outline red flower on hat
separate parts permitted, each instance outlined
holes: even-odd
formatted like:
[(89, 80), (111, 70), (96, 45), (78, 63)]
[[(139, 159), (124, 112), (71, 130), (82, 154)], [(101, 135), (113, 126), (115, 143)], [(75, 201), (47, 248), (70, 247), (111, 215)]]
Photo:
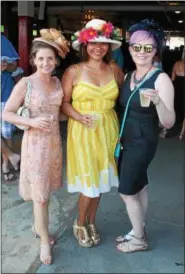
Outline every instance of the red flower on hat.
[(104, 35), (108, 38), (109, 38), (114, 28), (115, 27), (111, 24), (113, 23), (108, 22), (110, 23), (106, 23), (102, 26), (102, 30), (103, 34)]
[(98, 35), (97, 31), (92, 28), (87, 28), (89, 29), (85, 29), (80, 32), (79, 35), (78, 39), (80, 43), (88, 44), (87, 43), (87, 42), (94, 38), (98, 36)]

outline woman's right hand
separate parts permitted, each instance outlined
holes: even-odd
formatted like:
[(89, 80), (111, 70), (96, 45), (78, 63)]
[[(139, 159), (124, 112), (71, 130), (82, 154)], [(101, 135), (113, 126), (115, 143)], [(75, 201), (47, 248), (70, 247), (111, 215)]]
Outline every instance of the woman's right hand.
[(85, 127), (90, 128), (92, 128), (94, 123), (93, 118), (91, 115), (84, 115), (80, 114), (79, 119), (78, 119), (80, 123), (82, 123)]
[(51, 119), (48, 117), (38, 117), (34, 118), (30, 118), (30, 127), (42, 130), (50, 131), (51, 123)]

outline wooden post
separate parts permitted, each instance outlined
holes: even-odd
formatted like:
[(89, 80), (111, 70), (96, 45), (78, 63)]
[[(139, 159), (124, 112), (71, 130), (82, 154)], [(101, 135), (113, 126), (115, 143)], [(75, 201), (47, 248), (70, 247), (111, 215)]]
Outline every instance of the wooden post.
[(18, 49), (20, 58), (19, 65), (21, 67), (24, 69), (26, 75), (28, 75), (30, 71), (31, 73), (31, 68), (29, 64), (29, 54), (32, 38), (33, 40), (32, 29), (32, 18), (34, 15), (34, 1), (18, 1), (18, 14), (19, 18), (18, 25), (19, 34), (18, 43)]

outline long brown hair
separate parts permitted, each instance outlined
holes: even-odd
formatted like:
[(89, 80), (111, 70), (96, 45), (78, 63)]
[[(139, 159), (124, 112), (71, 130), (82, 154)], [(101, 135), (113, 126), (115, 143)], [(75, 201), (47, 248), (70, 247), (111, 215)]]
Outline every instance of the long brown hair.
[[(86, 61), (89, 59), (89, 56), (87, 52), (87, 45), (82, 45), (81, 44), (80, 49), (81, 60), (85, 62)], [(112, 58), (112, 53), (111, 44), (109, 44), (108, 50), (106, 54), (103, 58), (103, 61), (107, 64), (109, 64), (110, 63), (112, 59), (111, 56)]]

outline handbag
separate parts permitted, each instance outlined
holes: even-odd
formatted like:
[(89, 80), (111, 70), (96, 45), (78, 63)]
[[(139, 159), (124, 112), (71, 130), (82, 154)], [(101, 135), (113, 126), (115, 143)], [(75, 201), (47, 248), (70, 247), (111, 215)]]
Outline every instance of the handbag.
[[(19, 107), (16, 113), (17, 115), (30, 118), (30, 111), (28, 107), (30, 102), (31, 92), (31, 84), (29, 80), (27, 78), (27, 88), (26, 92), (23, 106)], [(15, 126), (22, 130), (27, 130), (31, 127), (27, 126), (15, 124), (17, 125)]]
[(153, 74), (157, 71), (161, 71), (161, 69), (157, 68), (156, 69), (148, 73), (144, 78), (132, 92), (127, 102), (123, 118), (119, 135), (115, 150), (114, 155), (114, 156), (116, 159), (117, 162), (120, 156), (121, 150), (123, 150), (123, 147), (121, 143), (121, 139), (123, 132), (127, 116), (128, 112), (129, 105), (131, 100), (134, 95), (144, 83), (147, 80), (152, 77)]

